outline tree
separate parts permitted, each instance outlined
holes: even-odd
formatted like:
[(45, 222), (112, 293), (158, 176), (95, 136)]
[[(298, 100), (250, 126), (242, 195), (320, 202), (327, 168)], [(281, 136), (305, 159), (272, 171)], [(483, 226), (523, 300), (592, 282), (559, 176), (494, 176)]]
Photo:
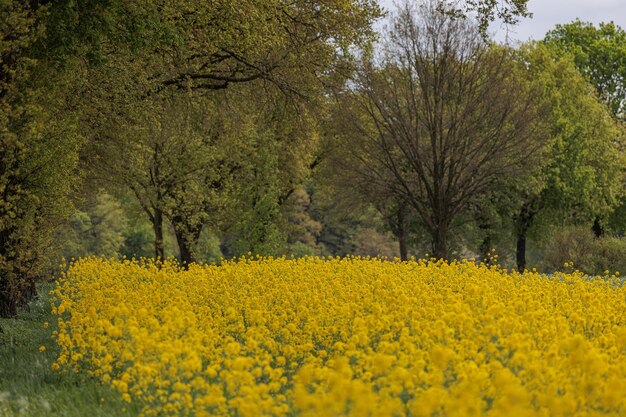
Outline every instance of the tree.
[(100, 192), (85, 209), (76, 211), (65, 228), (55, 237), (62, 243), (61, 254), (67, 259), (93, 255), (105, 257), (113, 257), (119, 255), (125, 243), (124, 231), (127, 227), (127, 219), (121, 204), (111, 196)]
[(317, 239), (321, 231), (322, 227), (321, 223), (311, 218), (309, 210), (311, 203), (310, 196), (304, 187), (298, 187), (290, 196), (282, 207), (282, 212), (285, 219), (285, 225), (288, 247), (291, 252), (297, 255), (307, 254), (312, 255), (318, 251)]
[[(97, 26), (122, 28), (124, 33), (121, 37), (111, 30), (95, 38), (100, 64), (89, 69), (94, 86), (87, 92), (91, 105), (83, 115), (95, 143), (108, 136), (110, 120), (117, 120), (120, 127), (137, 125), (136, 121), (126, 119), (125, 114), (142, 114), (150, 105), (150, 101), (175, 94), (195, 92), (206, 95), (215, 107), (224, 105), (217, 100), (227, 100), (223, 92), (238, 86), (252, 85), (257, 96), (284, 97), (291, 107), (314, 103), (324, 88), (344, 79), (352, 59), (350, 51), (355, 46), (363, 46), (373, 38), (372, 22), (380, 16), (380, 10), (374, 1), (336, 0), (322, 2), (298, 1), (246, 1), (234, 3), (227, 1), (205, 3), (187, 0), (130, 2), (121, 0), (111, 2)], [(148, 205), (155, 225), (162, 224), (164, 215), (169, 217), (177, 234), (183, 260), (187, 262), (193, 259), (192, 248), (197, 241), (204, 223), (213, 218), (206, 196), (216, 197), (215, 188), (221, 188), (224, 182), (210, 175), (202, 180), (176, 182), (176, 187), (166, 188), (167, 198), (156, 192)], [(250, 203), (258, 208), (256, 215), (264, 213), (274, 220), (276, 213), (275, 201), (284, 197), (279, 193), (272, 197), (260, 196)], [(234, 113), (212, 111), (211, 117), (216, 117), (234, 129), (226, 134), (246, 136), (236, 124), (242, 119)], [(220, 171), (230, 176), (223, 162), (216, 158), (202, 172)], [(164, 203), (173, 210), (168, 216), (164, 212)], [(157, 241), (163, 240), (158, 237), (161, 227), (156, 225)], [(129, 19), (133, 22), (130, 29), (125, 28)], [(247, 119), (241, 126), (251, 126)], [(213, 155), (222, 150), (214, 148)]]
[(526, 265), (526, 246), (527, 234), (540, 213), (569, 221), (584, 222), (609, 213), (616, 205), (623, 188), (623, 158), (619, 151), (623, 138), (623, 134), (607, 108), (593, 92), (593, 88), (578, 72), (571, 57), (567, 55), (559, 55), (539, 42), (521, 48), (519, 58), (527, 70), (527, 76), (544, 95), (540, 99), (545, 105), (541, 123), (548, 129), (549, 139), (546, 144), (543, 160), (532, 180), (520, 189), (521, 203), (514, 218), (517, 241), (517, 267), (522, 272)]
[(378, 211), (384, 219), (387, 227), (398, 241), (398, 248), (401, 260), (404, 261), (408, 260), (408, 253), (409, 249), (408, 244), (413, 225), (414, 211), (408, 201), (400, 196), (391, 195), (384, 201), (380, 201), (376, 206)]
[(505, 25), (516, 25), (520, 18), (533, 17), (527, 8), (528, 0), (476, 0), (454, 1), (438, 0), (439, 6), (439, 10), (454, 17), (468, 18), (468, 16), (475, 15), (478, 20), (479, 29), (484, 38), (487, 38), (487, 31), (489, 24), (497, 18)]
[(622, 119), (626, 118), (626, 31), (614, 23), (600, 23), (599, 28), (591, 24), (577, 20), (571, 23), (563, 25), (558, 25), (546, 35), (544, 42), (559, 51), (571, 54), (574, 62), (580, 73), (594, 85), (599, 96), (607, 105), (615, 116)]
[(77, 151), (82, 139), (76, 128), (76, 115), (73, 109), (73, 85), (66, 73), (50, 66), (45, 56), (39, 58), (45, 25), (46, 9), (33, 2), (7, 0), (0, 2), (0, 110), (0, 317), (16, 315), (18, 307), (28, 302), (35, 294), (35, 281), (44, 271), (47, 265), (47, 249), (52, 245), (52, 231), (71, 210), (71, 202), (69, 198), (76, 172)]
[(533, 94), (520, 79), (508, 50), (488, 46), (480, 36), (477, 26), (466, 20), (458, 20), (440, 12), (430, 2), (416, 10), (407, 4), (397, 15), (378, 67), (371, 59), (364, 62), (357, 78), (355, 91), (345, 95), (346, 106), (353, 109), (352, 133), (345, 138), (351, 141), (355, 159), (363, 161), (361, 173), (368, 182), (384, 184), (397, 195), (402, 195), (410, 202), (431, 238), (433, 253), (438, 258), (448, 258), (449, 234), (455, 220), (474, 200), (479, 199), (504, 177), (511, 177), (525, 171), (540, 147), (534, 139), (537, 114)]
[(209, 101), (178, 94), (168, 96), (153, 99), (150, 108), (144, 107), (131, 125), (113, 129), (92, 141), (92, 174), (99, 179), (101, 184), (114, 185), (120, 190), (129, 191), (135, 196), (151, 223), (154, 231), (154, 249), (156, 257), (164, 259), (163, 226), (167, 216), (173, 224), (181, 247), (181, 253), (184, 258), (191, 256), (184, 234), (188, 232), (199, 235), (199, 231), (184, 229), (192, 223), (202, 225), (205, 218), (196, 219), (192, 216), (204, 216), (194, 207), (212, 204), (209, 200), (217, 198), (208, 188), (219, 182), (223, 171), (229, 169), (220, 163), (226, 150), (222, 145), (221, 119), (207, 117), (214, 113), (214, 104)]
[[(376, 160), (361, 158), (359, 154), (354, 152), (354, 141), (341, 139), (355, 134), (353, 127), (346, 123), (346, 119), (355, 116), (353, 112), (344, 108), (345, 100), (339, 100), (333, 112), (332, 131), (331, 139), (324, 144), (326, 156), (322, 164), (323, 171), (322, 176), (333, 191), (333, 199), (336, 203), (335, 210), (341, 210), (351, 213), (358, 209), (365, 212), (372, 208), (376, 210), (384, 220), (386, 228), (391, 232), (398, 242), (398, 247), (401, 260), (408, 260), (408, 245), (415, 228), (415, 214), (410, 202), (402, 192), (398, 193), (396, 189), (390, 186), (394, 181), (393, 174), (378, 164)], [(375, 182), (370, 181), (371, 174), (375, 172), (380, 180)], [(385, 174), (389, 175), (387, 179), (383, 179)]]
[(58, 28), (53, 31), (56, 38), (73, 40), (72, 31), (82, 29), (82, 22), (88, 22), (95, 28), (84, 35), (93, 54), (91, 61), (99, 64), (90, 66), (90, 79), (95, 80), (89, 91), (92, 107), (99, 110), (91, 113), (90, 118), (98, 119), (98, 113), (115, 113), (122, 107), (135, 105), (148, 96), (170, 89), (214, 91), (263, 79), (288, 96), (314, 97), (320, 83), (333, 83), (336, 76), (344, 72), (351, 62), (350, 50), (368, 42), (375, 36), (371, 25), (382, 13), (374, 0), (333, 0), (324, 2), (303, 0), (245, 0), (234, 3), (229, 0), (202, 2), (191, 0), (140, 0), (89, 0), (77, 6), (69, 1), (60, 1), (55, 16)]
[(92, 167), (94, 176), (101, 176), (100, 184), (114, 184), (122, 192), (130, 191), (141, 205), (154, 228), (156, 256), (163, 257), (163, 225), (167, 219), (173, 226), (183, 265), (196, 261), (195, 250), (203, 230), (208, 227), (212, 233), (218, 234), (227, 227), (237, 231), (239, 241), (235, 253), (254, 251), (274, 254), (279, 250), (282, 240), (282, 217), (281, 206), (293, 190), (305, 177), (316, 147), (315, 123), (304, 107), (294, 107), (292, 102), (276, 92), (258, 98), (259, 85), (252, 83), (217, 92), (208, 97), (192, 92), (185, 94), (174, 92), (161, 98), (152, 97), (153, 105), (151, 113), (138, 115), (134, 123), (97, 138), (92, 143)]
[[(599, 96), (606, 104), (616, 118), (626, 122), (626, 32), (619, 26), (613, 23), (601, 23), (598, 28), (590, 23), (585, 23), (578, 20), (565, 25), (559, 25), (547, 34), (544, 42), (561, 53), (568, 53), (572, 55), (576, 66), (581, 74), (594, 85)], [(615, 227), (620, 228), (619, 216), (614, 215), (604, 218), (598, 217), (594, 219), (593, 230), (597, 238), (603, 235), (607, 221)], [(626, 206), (626, 202), (622, 201), (621, 205)]]
[(277, 255), (285, 252), (288, 236), (288, 206), (299, 188), (304, 184), (316, 162), (319, 137), (319, 128), (316, 119), (316, 106), (292, 101), (287, 97), (269, 89), (263, 98), (257, 96), (257, 88), (251, 86), (238, 94), (237, 105), (229, 114), (237, 113), (242, 120), (239, 125), (248, 126), (247, 135), (243, 141), (242, 153), (239, 158), (241, 169), (238, 173), (235, 187), (237, 204), (240, 210), (235, 211), (237, 217), (230, 225), (229, 235), (238, 235), (233, 241), (229, 252), (242, 253), (250, 252), (269, 255)]

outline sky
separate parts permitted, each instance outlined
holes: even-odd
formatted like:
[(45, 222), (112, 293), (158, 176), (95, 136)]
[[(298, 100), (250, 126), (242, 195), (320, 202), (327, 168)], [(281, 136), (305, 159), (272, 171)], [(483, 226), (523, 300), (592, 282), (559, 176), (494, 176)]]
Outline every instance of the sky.
[[(529, 0), (528, 7), (534, 18), (521, 20), (517, 26), (509, 28), (509, 42), (526, 41), (530, 39), (542, 39), (546, 33), (557, 25), (571, 22), (578, 18), (582, 21), (596, 23), (613, 21), (622, 28), (626, 28), (626, 0)], [(507, 39), (506, 29), (496, 22), (490, 26), (490, 32), (494, 34), (495, 39), (502, 42)], [(394, 0), (380, 0), (382, 6), (388, 9), (393, 8)]]

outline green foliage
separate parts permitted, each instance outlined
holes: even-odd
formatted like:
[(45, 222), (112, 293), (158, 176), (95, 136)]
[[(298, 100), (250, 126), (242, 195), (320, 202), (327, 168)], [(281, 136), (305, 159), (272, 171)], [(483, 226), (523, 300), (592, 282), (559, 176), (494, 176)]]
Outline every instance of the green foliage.
[(557, 26), (547, 34), (544, 42), (557, 50), (571, 54), (578, 69), (596, 88), (599, 96), (608, 106), (614, 115), (621, 118), (626, 117), (626, 31), (614, 23), (600, 23), (599, 28), (592, 24), (577, 20), (571, 23)]
[(389, 234), (380, 232), (374, 228), (362, 228), (357, 234), (355, 240), (355, 247), (354, 254), (359, 256), (380, 257), (385, 257), (389, 259), (392, 259), (399, 256), (397, 245), (392, 239)]
[(576, 221), (591, 221), (596, 216), (607, 214), (615, 207), (622, 192), (622, 173), (623, 159), (620, 153), (620, 144), (623, 140), (622, 132), (606, 107), (593, 93), (592, 88), (578, 72), (570, 56), (556, 54), (539, 42), (521, 47), (520, 58), (528, 70), (527, 75), (536, 89), (541, 90), (544, 109), (542, 123), (550, 138), (544, 152), (544, 162), (539, 165), (540, 171), (536, 172), (523, 189), (524, 200), (532, 213), (544, 210), (561, 218), (565, 216)]
[(570, 55), (559, 54), (542, 43), (532, 43), (519, 48), (518, 58), (534, 91), (538, 92), (538, 99), (543, 107), (542, 116), (539, 122), (540, 129), (549, 139), (543, 147), (543, 160), (527, 173), (526, 182), (518, 185), (519, 197), (518, 207), (514, 216), (514, 228), (517, 241), (516, 257), (518, 270), (524, 270), (526, 262), (526, 240), (528, 233), (535, 226), (544, 222), (537, 219), (538, 215), (549, 217), (551, 222), (572, 223), (589, 223), (610, 213), (616, 206), (623, 191), (623, 169), (624, 160), (621, 151), (623, 140), (623, 133), (608, 109), (595, 95), (592, 87), (579, 73)]
[(149, 257), (153, 256), (153, 251), (154, 235), (150, 224), (146, 221), (137, 221), (129, 223), (128, 227), (124, 229), (124, 245), (120, 251), (120, 255), (124, 256), (129, 259), (134, 258)]
[(71, 210), (69, 195), (72, 190), (79, 146), (83, 138), (78, 134), (76, 116), (71, 105), (73, 88), (71, 79), (66, 74), (60, 73), (46, 61), (36, 59), (36, 45), (45, 28), (42, 9), (38, 9), (29, 2), (3, 0), (0, 4), (0, 14), (3, 18), (0, 24), (0, 55), (2, 59), (0, 70), (0, 316), (14, 315), (19, 305), (25, 303), (34, 293), (34, 280), (43, 273), (48, 263), (48, 249), (52, 243), (52, 230)]
[[(613, 115), (622, 121), (626, 120), (626, 31), (614, 23), (600, 23), (599, 27), (577, 20), (569, 24), (559, 25), (547, 34), (544, 42), (560, 53), (567, 53), (572, 56), (575, 64), (581, 74), (595, 86), (598, 95), (601, 99), (610, 109)], [(603, 226), (611, 230), (622, 232), (625, 228), (623, 222), (624, 202), (622, 201), (618, 211), (603, 220)]]
[(70, 220), (69, 225), (58, 238), (63, 244), (61, 255), (67, 259), (93, 255), (105, 257), (113, 257), (119, 255), (126, 241), (125, 233), (127, 229), (127, 219), (124, 211), (120, 203), (110, 195), (102, 193), (96, 196), (94, 203), (84, 211), (77, 211)]
[(199, 238), (195, 251), (198, 262), (213, 263), (218, 263), (223, 256), (220, 246), (220, 240), (216, 234), (210, 232), (207, 228), (203, 228), (202, 232)]
[(103, 186), (133, 195), (154, 228), (153, 236), (160, 235), (159, 242), (154, 244), (157, 255), (163, 257), (163, 228), (165, 217), (169, 218), (181, 239), (187, 239), (191, 233), (197, 235), (209, 215), (209, 209), (219, 205), (222, 198), (216, 191), (226, 191), (222, 186), (223, 176), (228, 174), (232, 166), (222, 162), (226, 151), (222, 122), (222, 118), (215, 117), (215, 105), (212, 101), (188, 95), (170, 95), (166, 97), (156, 97), (149, 102), (151, 106), (130, 114), (133, 122), (110, 130), (92, 143), (91, 174)]
[(481, 33), (486, 39), (489, 26), (496, 18), (506, 25), (514, 25), (519, 23), (520, 18), (533, 17), (527, 8), (528, 0), (467, 0), (451, 2), (439, 1), (438, 3), (444, 11), (458, 17), (466, 18), (471, 15), (477, 17)]
[(334, 0), (322, 2), (275, 0), (246, 0), (235, 2), (224, 0), (205, 2), (190, 0), (163, 1), (159, 0), (90, 0), (85, 2), (57, 1), (50, 13), (55, 25), (52, 29), (55, 45), (68, 45), (70, 52), (89, 55), (86, 61), (97, 64), (89, 67), (90, 127), (119, 116), (118, 108), (141, 107), (143, 99), (169, 89), (199, 89), (205, 91), (226, 89), (236, 84), (264, 80), (267, 86), (290, 96), (314, 99), (322, 84), (334, 84), (345, 79), (344, 71), (349, 67), (354, 46), (366, 44), (375, 36), (371, 25), (380, 15), (379, 7), (374, 0)]
[(611, 273), (626, 271), (626, 239), (608, 237), (596, 238), (590, 228), (577, 226), (560, 229), (555, 232), (545, 250), (542, 266), (547, 272), (560, 271), (568, 268), (564, 265), (572, 262), (574, 268), (591, 275), (604, 275), (606, 270)]
[[(254, 121), (249, 118), (241, 124), (248, 132), (239, 129), (240, 118), (223, 107), (224, 95), (186, 101), (190, 90), (221, 90), (256, 81), (253, 94), (256, 98), (260, 89), (273, 99), (280, 95), (288, 102), (316, 102), (323, 88), (343, 82), (352, 58), (351, 51), (355, 46), (363, 46), (374, 38), (372, 23), (381, 15), (376, 1), (334, 0), (322, 2), (296, 1), (232, 1), (202, 2), (186, 0), (166, 1), (90, 0), (79, 2), (61, 0), (47, 3), (39, 10), (30, 10), (41, 3), (4, 2), (16, 17), (7, 21), (12, 25), (5, 32), (25, 35), (11, 40), (10, 47), (32, 46), (31, 57), (44, 61), (60, 73), (75, 75), (76, 110), (80, 112), (77, 126), (90, 139), (85, 167), (97, 169), (102, 185), (117, 194), (130, 188), (142, 205), (153, 226), (156, 255), (163, 256), (163, 225), (166, 218), (173, 224), (182, 257), (191, 261), (203, 227), (209, 227), (215, 232), (236, 198), (227, 188), (239, 167), (232, 161), (245, 160), (251, 147), (242, 146)], [(257, 207), (272, 225), (279, 217), (273, 201), (301, 180), (299, 175), (284, 176), (281, 190), (270, 191), (273, 197)], [(302, 143), (282, 147), (281, 164), (295, 169), (306, 160), (292, 156), (302, 154)], [(279, 122), (273, 120), (276, 140), (287, 139)], [(258, 100), (249, 106), (265, 106)], [(292, 158), (298, 164), (282, 164)], [(45, 31), (46, 37), (30, 36)], [(244, 117), (257, 117), (244, 110)], [(286, 122), (287, 131), (295, 126)], [(247, 172), (241, 178), (251, 179)]]
[(294, 257), (299, 258), (318, 255), (317, 248), (306, 244), (302, 242), (295, 242), (289, 246), (289, 255), (293, 255)]
[(606, 220), (603, 226), (605, 226), (608, 233), (616, 235), (623, 236), (626, 232), (626, 196), (622, 196), (619, 204)]
[(315, 254), (318, 249), (317, 240), (322, 229), (322, 224), (312, 218), (310, 213), (311, 201), (309, 194), (304, 188), (300, 187), (293, 191), (283, 206), (282, 211), (285, 223), (284, 228), (287, 235), (288, 252), (301, 256), (306, 253), (311, 255)]
[(244, 253), (248, 251), (264, 255), (277, 255), (286, 244), (286, 237), (280, 227), (281, 214), (280, 205), (280, 168), (278, 158), (278, 143), (272, 141), (272, 137), (268, 134), (259, 133), (255, 151), (250, 153), (246, 162), (250, 164), (247, 171), (247, 180), (243, 183), (238, 184), (238, 199), (241, 203), (242, 210), (236, 226), (239, 237), (239, 252)]

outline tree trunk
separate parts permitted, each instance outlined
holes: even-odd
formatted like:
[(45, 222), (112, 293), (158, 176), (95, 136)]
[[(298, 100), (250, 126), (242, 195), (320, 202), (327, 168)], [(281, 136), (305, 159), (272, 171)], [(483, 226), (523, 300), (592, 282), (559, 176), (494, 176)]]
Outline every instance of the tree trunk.
[(448, 260), (448, 229), (447, 225), (440, 224), (438, 228), (432, 233), (433, 241), (433, 257), (437, 259), (437, 260), (441, 259)]
[[(6, 228), (0, 232), (0, 317), (8, 318), (17, 315), (19, 308), (28, 308), (28, 303), (36, 297), (36, 276), (32, 274), (33, 269), (33, 265), (36, 261), (35, 257), (29, 256), (22, 252), (28, 246), (24, 241), (12, 239), (12, 233), (18, 234), (15, 229)], [(6, 213), (1, 213), (5, 217)], [(16, 256), (16, 252), (21, 254)]]
[[(0, 267), (0, 317), (6, 318), (15, 316), (17, 313), (17, 301), (14, 292), (11, 288), (10, 278), (6, 275), (10, 275), (10, 264), (5, 262), (5, 266)], [(0, 231), (0, 259), (6, 259), (9, 248), (9, 232), (7, 229)]]
[(0, 282), (0, 317), (4, 318), (8, 318), (13, 317), (17, 314), (17, 299), (16, 294), (13, 294), (9, 287), (9, 283), (5, 280), (3, 278)]
[(601, 238), (604, 234), (604, 229), (601, 223), (600, 222), (600, 218), (596, 217), (593, 224), (592, 229), (596, 238)]
[(517, 268), (520, 273), (524, 272), (526, 265), (526, 230), (521, 230), (517, 232), (517, 241), (516, 252)]
[(34, 277), (24, 278), (19, 278), (14, 272), (8, 271), (3, 271), (6, 275), (0, 279), (0, 317), (7, 318), (16, 316), (20, 308), (28, 308), (28, 303), (36, 297), (36, 287)]
[(403, 202), (398, 205), (395, 217), (390, 215), (388, 222), (391, 230), (395, 237), (398, 239), (400, 255), (400, 259), (404, 261), (408, 260), (408, 247), (407, 243), (408, 235), (408, 214), (409, 208), (407, 203)]
[(153, 227), (155, 235), (155, 242), (154, 240), (155, 248), (155, 257), (158, 259), (163, 260), (165, 259), (164, 254), (163, 226), (163, 212), (159, 209), (155, 209), (154, 212), (153, 223)]
[(191, 222), (181, 215), (175, 215), (171, 219), (179, 248), (181, 265), (184, 267), (196, 262), (194, 251), (198, 243), (203, 225), (200, 223)]
[(533, 202), (526, 202), (521, 207), (518, 213), (514, 217), (517, 243), (516, 246), (516, 253), (517, 269), (521, 274), (526, 268), (526, 249), (527, 233), (532, 223), (534, 217), (538, 211), (536, 207), (534, 207)]
[[(7, 259), (10, 248), (10, 239), (11, 231), (6, 227), (0, 230), (0, 259), (4, 261), (2, 266), (0, 266), (0, 317), (6, 318), (15, 316), (17, 313), (17, 301), (14, 292), (11, 288), (11, 283), (9, 275), (11, 272), (11, 262)], [(3, 160), (1, 152), (5, 150), (0, 150), (0, 170), (2, 167)], [(2, 212), (2, 218), (6, 216), (6, 212)], [(3, 204), (7, 199), (6, 197), (1, 200)], [(8, 193), (6, 187), (4, 191), (6, 195)]]
[(175, 232), (180, 254), (180, 261), (181, 265), (186, 266), (192, 263), (196, 262), (193, 255), (191, 245), (188, 244), (187, 240), (183, 234), (177, 231)]
[(398, 237), (399, 244), (400, 258), (403, 262), (408, 260), (408, 251), (406, 234), (404, 230), (402, 230)]

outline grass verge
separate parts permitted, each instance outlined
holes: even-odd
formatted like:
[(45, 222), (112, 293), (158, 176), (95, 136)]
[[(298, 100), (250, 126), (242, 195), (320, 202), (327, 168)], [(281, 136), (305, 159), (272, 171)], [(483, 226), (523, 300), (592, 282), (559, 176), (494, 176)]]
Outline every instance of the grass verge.
[[(38, 417), (42, 416), (75, 417), (92, 417), (137, 416), (140, 410), (137, 406), (123, 402), (118, 393), (96, 381), (83, 375), (63, 374), (53, 371), (51, 365), (57, 357), (58, 352), (51, 338), (54, 327), (54, 318), (51, 314), (48, 293), (52, 288), (51, 283), (38, 287), (39, 297), (32, 302), (29, 309), (20, 313), (15, 319), (0, 319), (0, 393), (0, 417)], [(40, 351), (40, 346), (45, 346), (45, 351)], [(44, 323), (49, 323), (49, 327), (44, 327)]]

